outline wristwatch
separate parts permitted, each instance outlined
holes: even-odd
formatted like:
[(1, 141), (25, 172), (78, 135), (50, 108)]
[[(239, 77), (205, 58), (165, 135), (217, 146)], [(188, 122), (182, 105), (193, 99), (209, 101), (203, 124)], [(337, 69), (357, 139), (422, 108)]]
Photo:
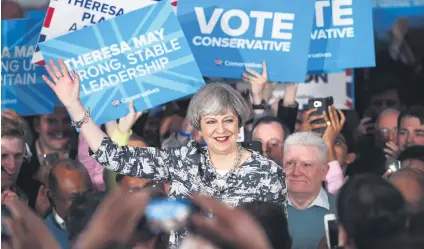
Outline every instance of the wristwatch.
[(260, 104), (257, 105), (253, 104), (252, 107), (253, 110), (265, 110), (266, 108), (266, 104), (265, 100), (262, 100)]

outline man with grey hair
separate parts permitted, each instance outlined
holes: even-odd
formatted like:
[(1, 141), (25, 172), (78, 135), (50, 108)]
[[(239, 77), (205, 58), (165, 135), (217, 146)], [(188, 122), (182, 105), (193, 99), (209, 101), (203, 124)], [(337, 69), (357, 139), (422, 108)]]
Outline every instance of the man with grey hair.
[(292, 135), (287, 138), (284, 145), (284, 166), (288, 189), (288, 216), (289, 230), (293, 240), (293, 249), (316, 249), (325, 234), (324, 222), (324, 215), (335, 212), (336, 208), (336, 199), (322, 187), (322, 182), (325, 181), (329, 167), (327, 163), (327, 147), (324, 140), (319, 136), (313, 133), (307, 132), (299, 132)]

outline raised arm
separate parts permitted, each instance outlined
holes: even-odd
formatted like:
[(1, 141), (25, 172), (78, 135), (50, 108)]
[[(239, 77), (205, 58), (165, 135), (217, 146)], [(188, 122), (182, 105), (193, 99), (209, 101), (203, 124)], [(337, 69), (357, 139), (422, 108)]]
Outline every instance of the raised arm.
[[(128, 145), (130, 137), (133, 134), (131, 129), (140, 117), (143, 116), (141, 112), (137, 113), (135, 112), (132, 100), (129, 104), (129, 109), (130, 111), (127, 116), (120, 118), (119, 125), (116, 120), (109, 121), (105, 125), (105, 129), (107, 134), (111, 139), (115, 143), (120, 146), (124, 146)], [(116, 178), (118, 174), (114, 172), (107, 169), (104, 169), (102, 173), (103, 178), (107, 191), (109, 192), (117, 186)]]
[(71, 115), (75, 122), (82, 121), (83, 123), (80, 128), (80, 133), (88, 143), (89, 147), (93, 152), (97, 151), (106, 135), (95, 123), (92, 118), (88, 115), (88, 110), (85, 109), (79, 98), (80, 90), (80, 81), (78, 76), (75, 71), (70, 74), (63, 60), (58, 60), (60, 68), (51, 60), (50, 65), (46, 65), (46, 69), (51, 78), (51, 81), (47, 76), (43, 75), (43, 79), (53, 90), (59, 99)]
[(290, 83), (292, 84), (287, 84), (286, 88), (284, 92), (284, 96), (283, 100), (281, 100), (278, 106), (277, 117), (282, 123), (286, 124), (290, 131), (290, 132), (294, 133), (297, 116), (298, 110), (298, 105), (296, 101), (296, 97), (297, 93), (298, 85), (297, 83)]
[(341, 110), (337, 110), (333, 105), (328, 108), (328, 111), (324, 113), (324, 119), (326, 124), (329, 124), (326, 129), (322, 137), (325, 142), (327, 146), (327, 159), (329, 167), (329, 171), (326, 177), (327, 189), (331, 194), (335, 195), (342, 186), (344, 182), (344, 176), (340, 164), (337, 160), (335, 149), (336, 143), (336, 137), (341, 131), (345, 123), (346, 119), (344, 114)]
[(243, 73), (243, 80), (247, 82), (251, 85), (251, 89), (253, 109), (253, 118), (254, 122), (255, 122), (262, 117), (268, 115), (264, 98), (264, 93), (267, 87), (271, 86), (268, 80), (267, 67), (265, 60), (262, 63), (263, 69), (261, 74), (257, 72), (252, 69), (246, 68), (246, 73)]
[[(169, 160), (172, 160), (173, 156), (171, 154), (174, 150), (161, 150), (157, 148), (149, 147), (144, 148), (125, 146), (120, 146), (107, 137), (105, 137), (97, 151), (91, 156), (107, 169), (118, 173), (124, 175), (139, 177), (155, 180), (169, 180)], [(115, 132), (121, 132), (121, 137), (126, 135), (118, 130)]]
[[(79, 98), (80, 86), (80, 81), (75, 71), (70, 74), (63, 60), (59, 59), (59, 64), (60, 68), (51, 60), (50, 65), (45, 67), (50, 76), (51, 80), (46, 76), (42, 77), (53, 90), (73, 118), (73, 125), (80, 129), (80, 133), (87, 142), (89, 147), (93, 153), (93, 156), (103, 167), (121, 174), (148, 178), (165, 180), (169, 175), (165, 160), (168, 156), (166, 152), (155, 148), (136, 148), (125, 146), (121, 147), (115, 143), (98, 127), (82, 104)], [(130, 108), (130, 114), (135, 110)]]

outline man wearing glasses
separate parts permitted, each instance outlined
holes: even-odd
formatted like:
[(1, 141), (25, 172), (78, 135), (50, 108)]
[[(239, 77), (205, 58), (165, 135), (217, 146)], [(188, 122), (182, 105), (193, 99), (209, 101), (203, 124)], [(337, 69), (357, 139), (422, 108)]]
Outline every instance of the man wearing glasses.
[(383, 112), (379, 116), (376, 124), (377, 128), (377, 133), (375, 137), (376, 148), (381, 148), (384, 152), (386, 158), (396, 158), (399, 152), (399, 149), (397, 145), (397, 138), (398, 124), (399, 111), (395, 109), (388, 109)]

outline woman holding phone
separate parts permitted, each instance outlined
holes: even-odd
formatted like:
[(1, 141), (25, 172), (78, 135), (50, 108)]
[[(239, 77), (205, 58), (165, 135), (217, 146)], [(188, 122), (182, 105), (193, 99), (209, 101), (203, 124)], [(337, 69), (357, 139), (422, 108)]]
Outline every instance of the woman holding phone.
[[(202, 146), (192, 140), (182, 147), (161, 150), (157, 148), (138, 148), (126, 146), (118, 146), (95, 124), (88, 111), (82, 104), (79, 98), (80, 82), (77, 74), (73, 70), (71, 76), (63, 60), (59, 60), (59, 68), (52, 60), (46, 69), (51, 78), (42, 77), (53, 90), (74, 119), (73, 126), (80, 129), (81, 134), (87, 142), (94, 158), (104, 167), (120, 174), (170, 182), (169, 196), (187, 198), (192, 192), (213, 197), (231, 206), (236, 206), (242, 203), (257, 201), (271, 202), (281, 204), (287, 215), (287, 193), (284, 170), (275, 163), (256, 152), (245, 149), (236, 142), (239, 130), (250, 117), (251, 111), (248, 105), (237, 91), (227, 84), (208, 84), (198, 91), (193, 97), (190, 103), (187, 116), (192, 126), (199, 130), (207, 146)], [(170, 243), (172, 247), (178, 246), (186, 233), (184, 229), (170, 235)], [(135, 116), (134, 106), (130, 104), (130, 115)], [(119, 131), (128, 135), (132, 131)], [(264, 62), (263, 69), (266, 75), (266, 66)], [(261, 77), (257, 73), (251, 77)]]

